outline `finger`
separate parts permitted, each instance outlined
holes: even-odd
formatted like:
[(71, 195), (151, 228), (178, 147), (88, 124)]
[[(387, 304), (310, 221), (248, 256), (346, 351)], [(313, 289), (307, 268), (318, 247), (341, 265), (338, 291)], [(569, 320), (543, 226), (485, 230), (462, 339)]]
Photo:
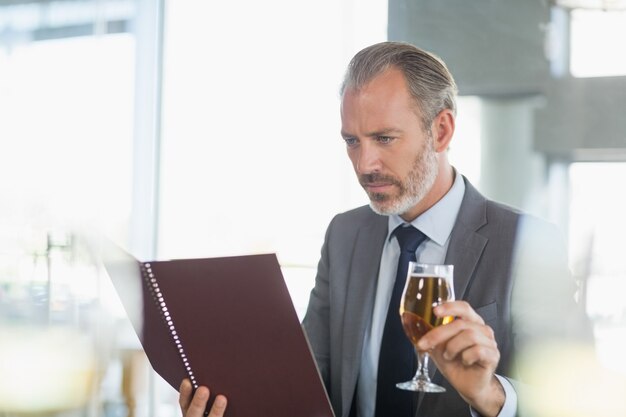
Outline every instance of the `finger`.
[[(447, 341), (441, 349), (443, 358), (449, 361), (454, 359), (460, 357), (464, 364), (469, 365), (482, 358), (482, 355), (470, 355), (470, 349), (478, 349), (479, 351), (498, 352), (497, 343), (494, 338), (492, 329), (487, 326), (474, 327), (465, 329), (461, 332)], [(488, 355), (493, 355), (492, 352)]]
[(430, 355), (437, 365), (437, 366), (444, 374), (448, 364), (459, 363), (468, 368), (475, 366), (494, 371), (498, 364), (500, 359), (500, 353), (498, 349), (491, 346), (481, 345), (471, 345), (457, 354), (453, 358), (444, 357), (444, 350), (442, 349), (436, 348), (430, 351)]
[(218, 395), (215, 400), (208, 416), (209, 417), (223, 417), (226, 408), (227, 402), (227, 398), (222, 395)]
[(209, 389), (202, 386), (198, 388), (193, 396), (192, 400), (184, 415), (186, 417), (203, 417), (210, 394)]
[(479, 345), (475, 345), (470, 348), (464, 350), (460, 356), (462, 364), (468, 367), (476, 365), (482, 366), (484, 368), (495, 369), (500, 359), (500, 354), (497, 348), (495, 349), (487, 346)]
[(450, 301), (437, 306), (434, 309), (434, 313), (439, 317), (451, 316), (465, 320), (481, 324), (484, 324), (484, 321), (481, 316), (477, 314), (473, 308), (465, 301)]
[[(418, 341), (417, 348), (420, 350), (425, 351), (433, 348), (438, 345), (446, 343), (464, 331), (471, 330), (481, 332), (488, 337), (494, 333), (489, 326), (483, 325), (470, 321), (460, 319), (462, 320), (456, 320), (446, 325), (436, 327), (431, 330)], [(473, 334), (469, 333), (465, 336)]]
[(184, 379), (181, 384), (179, 390), (179, 404), (184, 416), (190, 404), (192, 399), (193, 392), (193, 388), (191, 383), (189, 379)]

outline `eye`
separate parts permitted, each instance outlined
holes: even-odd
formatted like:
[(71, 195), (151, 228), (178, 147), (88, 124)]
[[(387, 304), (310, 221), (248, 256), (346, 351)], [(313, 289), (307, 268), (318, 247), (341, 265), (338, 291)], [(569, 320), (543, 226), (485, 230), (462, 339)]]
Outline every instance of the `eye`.
[(354, 137), (345, 137), (343, 138), (347, 146), (350, 147), (356, 146), (357, 142), (358, 144), (358, 139)]
[(378, 142), (382, 144), (387, 144), (391, 143), (394, 139), (393, 137), (385, 136), (378, 136), (377, 139)]

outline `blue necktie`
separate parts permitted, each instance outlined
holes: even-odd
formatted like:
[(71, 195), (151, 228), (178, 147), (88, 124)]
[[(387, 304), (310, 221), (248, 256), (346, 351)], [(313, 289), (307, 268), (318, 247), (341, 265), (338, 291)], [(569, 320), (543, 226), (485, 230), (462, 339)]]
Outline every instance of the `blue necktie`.
[(410, 380), (415, 372), (416, 364), (414, 349), (403, 330), (399, 313), (400, 302), (407, 276), (409, 261), (416, 261), (415, 251), (426, 238), (424, 234), (412, 226), (405, 227), (401, 225), (395, 229), (393, 233), (397, 238), (401, 248), (396, 277), (388, 310), (381, 345), (378, 370), (376, 401), (376, 417), (392, 416), (397, 417), (413, 417), (415, 411), (414, 407), (414, 393), (396, 388), (396, 383)]

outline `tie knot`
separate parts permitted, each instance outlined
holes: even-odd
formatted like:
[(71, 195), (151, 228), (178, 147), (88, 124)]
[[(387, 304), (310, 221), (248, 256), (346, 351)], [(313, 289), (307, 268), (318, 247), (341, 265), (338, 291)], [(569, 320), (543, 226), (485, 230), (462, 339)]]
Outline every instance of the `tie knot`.
[(427, 237), (420, 231), (414, 227), (410, 225), (408, 226), (400, 225), (393, 232), (398, 240), (400, 245), (401, 251), (411, 252), (415, 252), (419, 246)]

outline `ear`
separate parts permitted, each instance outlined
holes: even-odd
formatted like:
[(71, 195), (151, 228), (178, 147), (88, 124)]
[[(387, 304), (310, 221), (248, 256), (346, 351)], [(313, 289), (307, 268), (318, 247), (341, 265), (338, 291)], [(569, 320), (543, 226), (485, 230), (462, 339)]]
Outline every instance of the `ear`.
[(431, 131), (433, 135), (435, 149), (437, 153), (447, 150), (453, 136), (455, 128), (455, 119), (452, 111), (448, 109), (444, 109), (434, 119), (431, 126)]

